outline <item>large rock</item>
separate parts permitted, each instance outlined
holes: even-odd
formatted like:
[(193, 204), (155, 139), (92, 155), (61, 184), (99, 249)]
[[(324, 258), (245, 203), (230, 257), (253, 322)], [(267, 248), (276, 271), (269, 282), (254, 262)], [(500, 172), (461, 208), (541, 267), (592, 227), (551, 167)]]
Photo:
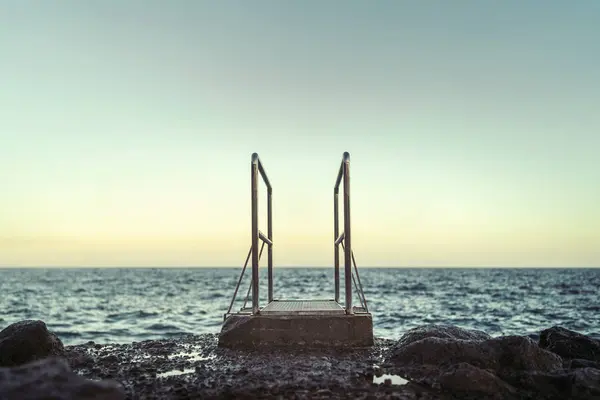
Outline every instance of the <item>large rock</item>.
[(402, 347), (414, 342), (427, 338), (435, 338), (459, 340), (473, 340), (473, 341), (490, 339), (492, 337), (483, 331), (466, 329), (450, 325), (441, 325), (431, 324), (421, 326), (408, 330), (399, 340), (396, 347)]
[(557, 355), (539, 348), (537, 344), (527, 337), (515, 336), (507, 336), (483, 340), (469, 340), (429, 337), (404, 345), (397, 346), (393, 349), (390, 359), (393, 363), (408, 366), (412, 365), (429, 364), (440, 366), (444, 366), (462, 363), (468, 363), (476, 367), (493, 371), (500, 374), (506, 370), (523, 370), (552, 371), (562, 367), (562, 359)]
[(437, 379), (442, 389), (457, 394), (464, 393), (477, 394), (486, 398), (497, 398), (502, 399), (516, 395), (516, 389), (488, 371), (478, 368), (466, 363), (459, 363), (444, 370)]
[(570, 386), (562, 392), (555, 385), (560, 383), (565, 371), (562, 370), (563, 361), (560, 356), (540, 348), (533, 340), (525, 336), (509, 336), (493, 338), (483, 332), (466, 330), (454, 327), (429, 325), (409, 331), (393, 346), (387, 359), (401, 375), (433, 388), (438, 388), (444, 392), (474, 398), (520, 399), (524, 395), (529, 398), (540, 398), (539, 395), (551, 394), (549, 398), (564, 399), (563, 393), (571, 393)]
[(83, 378), (71, 371), (66, 360), (57, 358), (48, 358), (17, 367), (9, 368), (0, 368), (0, 399), (5, 400), (110, 400), (121, 400), (126, 398), (123, 389), (118, 383), (111, 381), (94, 381)]
[(579, 333), (567, 329), (562, 327), (555, 326), (541, 332), (539, 342), (539, 346), (552, 352), (557, 354), (566, 359), (581, 359), (596, 362), (600, 362), (600, 341)]
[(514, 386), (518, 387), (522, 391), (527, 391), (531, 397), (543, 399), (554, 399), (561, 400), (565, 399), (574, 400), (583, 400), (600, 399), (600, 370), (592, 368), (582, 368), (574, 370), (559, 370), (551, 372), (529, 371), (514, 371), (509, 375), (503, 376), (504, 380)]
[(64, 346), (58, 337), (49, 331), (43, 321), (25, 320), (13, 324), (0, 331), (0, 366), (15, 366), (24, 364), (28, 362), (52, 356), (60, 356), (64, 355)]
[(574, 393), (580, 397), (585, 398), (600, 398), (600, 370), (593, 368), (581, 368), (573, 371)]

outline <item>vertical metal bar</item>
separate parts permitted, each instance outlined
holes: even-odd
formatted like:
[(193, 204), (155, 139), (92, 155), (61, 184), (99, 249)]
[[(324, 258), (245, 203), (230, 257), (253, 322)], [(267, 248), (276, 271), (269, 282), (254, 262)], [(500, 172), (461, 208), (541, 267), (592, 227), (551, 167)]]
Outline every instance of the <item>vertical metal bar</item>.
[(267, 203), (268, 213), (268, 238), (271, 242), (268, 247), (268, 301), (269, 303), (273, 301), (273, 243), (272, 245), (273, 239), (272, 216), (272, 191), (269, 187), (268, 194), (268, 199)]
[(340, 277), (339, 264), (339, 245), (335, 243), (339, 235), (339, 215), (338, 188), (335, 188), (334, 191), (334, 277), (335, 297), (335, 301), (339, 303), (339, 297), (340, 292), (339, 281)]
[(252, 314), (259, 314), (259, 261), (258, 242), (259, 238), (258, 231), (258, 157), (255, 152), (252, 157), (251, 172), (251, 190), (252, 218), (251, 228), (252, 240)]
[(349, 153), (345, 152), (343, 157), (344, 177), (343, 175), (344, 195), (344, 228), (345, 240), (344, 238), (345, 246), (344, 252), (345, 270), (345, 305), (347, 314), (353, 314), (352, 303), (352, 263), (351, 256), (352, 252), (351, 241), (351, 231), (350, 208), (350, 182)]

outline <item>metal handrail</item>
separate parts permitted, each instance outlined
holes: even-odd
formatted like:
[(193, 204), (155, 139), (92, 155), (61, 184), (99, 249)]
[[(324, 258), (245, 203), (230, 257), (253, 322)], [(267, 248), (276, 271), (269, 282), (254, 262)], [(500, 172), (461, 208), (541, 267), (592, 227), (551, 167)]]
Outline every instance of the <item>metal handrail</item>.
[(259, 232), (259, 240), (260, 238), (263, 242), (269, 244), (267, 245), (272, 245), (272, 241), (268, 238), (260, 231)]
[[(354, 268), (354, 272), (352, 274), (352, 279), (356, 290), (358, 295), (358, 297), (362, 307), (368, 312), (368, 307), (362, 284), (360, 278), (353, 251), (352, 252), (352, 260)], [(342, 242), (342, 248), (344, 248), (344, 244)], [(358, 280), (358, 286), (356, 281)], [(356, 274), (356, 279), (354, 278)]]
[[(242, 308), (242, 310), (244, 310), (248, 301), (251, 288), (253, 287), (253, 281), (251, 280)], [(262, 255), (264, 249), (265, 243), (265, 242), (263, 242), (259, 253), (259, 262)]]
[(342, 233), (335, 241), (334, 243), (337, 247), (337, 245), (341, 244), (345, 237), (345, 235), (343, 231)]
[[(273, 299), (273, 240), (272, 217), (272, 188), (262, 163), (257, 153), (253, 153), (251, 160), (251, 196), (252, 218), (252, 314), (259, 314), (260, 310), (259, 305), (259, 262), (258, 245), (259, 237), (264, 243), (268, 243), (268, 300), (270, 303)], [(267, 188), (267, 237), (262, 239), (258, 226), (258, 176), (259, 172)]]
[(366, 312), (368, 312), (368, 307), (366, 297), (365, 297), (363, 288), (358, 271), (358, 269), (356, 265), (355, 256), (354, 258), (354, 253), (352, 250), (352, 259), (357, 279), (359, 284), (360, 294), (362, 294), (362, 296), (364, 307)]
[(236, 298), (242, 280), (249, 260), (251, 255), (252, 249), (252, 247), (251, 247), (245, 262), (237, 284), (231, 301), (228, 309), (225, 315), (226, 316), (230, 313)]
[[(245, 273), (249, 259), (251, 255), (252, 247), (251, 247), (245, 262), (239, 278), (231, 301), (227, 311), (224, 315), (224, 320), (231, 314), (231, 310), (235, 301), (237, 297), (238, 291)], [(251, 287), (252, 287), (252, 280), (249, 286), (242, 310), (246, 307)], [(263, 242), (260, 251), (259, 256), (259, 260), (260, 260), (264, 248), (265, 242)]]
[(352, 303), (352, 265), (351, 256), (352, 252), (351, 243), (350, 199), (350, 177), (349, 173), (350, 163), (350, 156), (348, 152), (344, 152), (334, 187), (334, 267), (335, 299), (339, 303), (339, 244), (341, 243), (339, 230), (339, 207), (338, 203), (339, 187), (343, 179), (344, 215), (344, 221), (343, 240), (345, 244), (344, 253), (345, 283), (345, 310), (347, 314), (353, 314)]

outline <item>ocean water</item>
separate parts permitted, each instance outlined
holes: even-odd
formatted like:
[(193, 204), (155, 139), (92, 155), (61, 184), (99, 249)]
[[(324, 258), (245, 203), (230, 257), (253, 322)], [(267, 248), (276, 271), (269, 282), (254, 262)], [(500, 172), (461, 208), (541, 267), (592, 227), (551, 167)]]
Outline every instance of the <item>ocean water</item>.
[[(0, 269), (0, 329), (22, 319), (41, 319), (67, 344), (77, 344), (92, 340), (98, 343), (124, 343), (149, 339), (168, 338), (186, 334), (218, 333), (242, 268), (156, 268), (148, 269), (126, 268), (88, 269), (49, 268), (45, 269)], [(571, 269), (363, 268), (359, 270), (369, 308), (373, 315), (375, 336), (395, 339), (408, 329), (422, 324), (443, 323), (483, 330), (494, 336), (512, 334), (537, 336), (540, 330), (558, 325), (600, 338), (600, 269)], [(275, 268), (275, 298), (333, 298), (333, 268)], [(250, 282), (250, 269), (242, 282), (234, 310), (240, 308)], [(265, 304), (267, 293), (265, 268), (261, 272), (261, 304)]]

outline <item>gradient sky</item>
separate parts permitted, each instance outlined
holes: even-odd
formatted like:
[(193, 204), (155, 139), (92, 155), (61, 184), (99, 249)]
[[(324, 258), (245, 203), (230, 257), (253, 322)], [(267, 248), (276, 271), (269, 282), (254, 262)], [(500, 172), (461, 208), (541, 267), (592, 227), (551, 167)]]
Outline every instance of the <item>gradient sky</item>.
[(171, 1), (135, 0), (46, 1), (0, 0), (0, 266), (241, 266), (250, 245), (250, 153), (258, 151), (274, 187), (274, 252), (277, 266), (330, 266), (333, 259), (332, 189), (343, 151), (351, 153), (353, 244), (359, 266), (600, 266), (600, 1), (322, 1)]

